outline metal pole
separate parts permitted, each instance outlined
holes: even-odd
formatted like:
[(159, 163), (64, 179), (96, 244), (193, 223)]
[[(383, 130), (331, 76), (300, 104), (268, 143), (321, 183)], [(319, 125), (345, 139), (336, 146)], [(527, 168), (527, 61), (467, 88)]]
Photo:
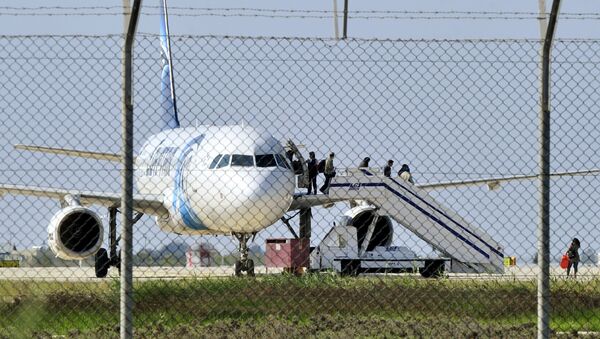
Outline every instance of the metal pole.
[(312, 215), (311, 208), (305, 208), (300, 210), (299, 217), (299, 237), (301, 238), (305, 238), (309, 239), (309, 244), (310, 242), (312, 225), (311, 224)]
[(543, 46), (542, 61), (541, 101), (540, 124), (541, 140), (540, 163), (540, 190), (541, 194), (540, 203), (540, 221), (538, 231), (538, 263), (539, 267), (537, 296), (538, 314), (538, 338), (541, 339), (549, 338), (550, 332), (550, 306), (549, 251), (549, 238), (550, 176), (550, 111), (549, 100), (550, 82), (549, 78), (550, 62), (550, 55), (560, 4), (560, 0), (553, 0), (550, 18)]
[(343, 39), (347, 39), (347, 30), (348, 12), (348, 0), (345, 0), (344, 3), (344, 11), (343, 30)]
[(132, 275), (132, 230), (133, 208), (133, 108), (132, 95), (133, 91), (132, 74), (132, 49), (142, 0), (134, 0), (125, 41), (123, 65), (124, 70), (123, 77), (123, 105), (122, 120), (123, 166), (122, 179), (123, 183), (121, 209), (122, 214), (121, 255), (120, 315), (120, 338), (133, 338), (133, 320), (132, 316), (133, 300)]
[(544, 43), (546, 35), (546, 30), (548, 26), (547, 20), (546, 9), (546, 0), (538, 0), (539, 14), (538, 21), (539, 25), (540, 37), (540, 63), (539, 67), (540, 75), (540, 83), (543, 71), (543, 51)]
[(334, 28), (335, 38), (338, 39), (339, 39), (338, 19), (337, 14), (337, 0), (333, 0), (333, 10)]
[(129, 24), (129, 20), (131, 15), (131, 1), (129, 0), (123, 0), (123, 31), (124, 35), (126, 35)]
[(542, 41), (545, 39), (547, 25), (546, 10), (546, 1), (544, 0), (538, 0), (538, 4), (539, 14), (538, 20), (540, 28), (540, 34)]

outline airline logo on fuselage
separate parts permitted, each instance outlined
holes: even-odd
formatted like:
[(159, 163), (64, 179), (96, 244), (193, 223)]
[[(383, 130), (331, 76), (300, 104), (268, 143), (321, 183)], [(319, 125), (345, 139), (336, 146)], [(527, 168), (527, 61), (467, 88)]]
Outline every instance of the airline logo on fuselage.
[(168, 176), (172, 167), (172, 161), (175, 155), (179, 148), (177, 147), (158, 147), (152, 154), (145, 175), (148, 176)]
[(352, 183), (348, 188), (349, 191), (356, 191), (360, 190), (360, 189), (362, 185), (361, 183)]

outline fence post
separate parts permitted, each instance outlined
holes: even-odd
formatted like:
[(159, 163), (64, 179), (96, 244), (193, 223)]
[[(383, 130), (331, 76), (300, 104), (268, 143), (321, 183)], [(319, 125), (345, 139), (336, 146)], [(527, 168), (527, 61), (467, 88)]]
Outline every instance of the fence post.
[(339, 33), (337, 11), (337, 0), (333, 0), (333, 15), (334, 29), (335, 39), (338, 40), (339, 38)]
[(348, 14), (348, 0), (345, 0), (344, 3), (344, 9), (343, 28), (343, 39), (347, 39), (347, 32)]
[(540, 162), (540, 184), (541, 188), (540, 207), (540, 221), (538, 229), (538, 267), (539, 265), (537, 296), (537, 306), (538, 320), (537, 333), (539, 339), (545, 338), (549, 338), (550, 330), (549, 326), (550, 318), (550, 300), (549, 257), (549, 223), (550, 159), (550, 132), (549, 79), (550, 53), (560, 4), (560, 0), (554, 0), (544, 42), (542, 57), (542, 76), (540, 124), (541, 139)]
[(132, 229), (133, 207), (133, 109), (132, 94), (133, 90), (132, 77), (132, 48), (141, 4), (142, 0), (135, 0), (132, 9), (125, 41), (123, 65), (124, 70), (123, 79), (122, 145), (123, 166), (122, 179), (122, 200), (121, 204), (122, 222), (121, 247), (121, 273), (120, 296), (120, 338), (133, 338), (132, 308), (133, 304), (132, 271)]

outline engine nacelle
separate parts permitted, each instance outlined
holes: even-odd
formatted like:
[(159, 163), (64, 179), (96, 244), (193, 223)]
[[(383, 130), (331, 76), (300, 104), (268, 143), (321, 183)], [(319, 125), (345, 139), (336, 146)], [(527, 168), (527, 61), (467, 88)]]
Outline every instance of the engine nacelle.
[(101, 247), (103, 240), (104, 229), (100, 218), (94, 211), (82, 206), (69, 206), (57, 212), (52, 218), (48, 227), (48, 243), (50, 248), (57, 257), (68, 260), (78, 260), (86, 258), (95, 254)]
[[(371, 224), (376, 213), (376, 207), (369, 205), (360, 205), (351, 209), (345, 213), (342, 221), (341, 226), (352, 226), (357, 228), (358, 247), (361, 248), (367, 234), (370, 223)], [(389, 246), (393, 239), (393, 226), (391, 218), (384, 215), (380, 215), (376, 223), (370, 240), (366, 248), (366, 251), (371, 251), (377, 246)]]

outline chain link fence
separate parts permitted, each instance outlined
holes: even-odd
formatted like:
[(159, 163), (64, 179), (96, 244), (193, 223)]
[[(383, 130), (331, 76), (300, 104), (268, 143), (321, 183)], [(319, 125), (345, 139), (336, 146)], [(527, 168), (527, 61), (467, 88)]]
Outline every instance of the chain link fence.
[[(159, 42), (157, 36), (143, 35), (136, 38), (134, 68), (136, 183), (136, 222), (134, 228), (134, 319), (137, 336), (324, 336), (535, 336), (537, 262), (540, 42), (531, 40), (350, 40), (183, 36), (172, 39), (174, 78), (181, 130), (164, 131)], [(10, 337), (35, 334), (103, 337), (118, 336), (119, 260), (120, 129), (122, 36), (4, 36), (0, 38), (0, 220), (0, 335)], [(552, 329), (558, 333), (600, 331), (599, 204), (600, 124), (599, 109), (600, 41), (564, 40), (555, 42), (552, 55), (551, 226)], [(570, 248), (569, 278), (560, 262)], [(307, 195), (307, 185), (315, 176), (318, 193)], [(334, 152), (333, 163), (320, 163)]]

